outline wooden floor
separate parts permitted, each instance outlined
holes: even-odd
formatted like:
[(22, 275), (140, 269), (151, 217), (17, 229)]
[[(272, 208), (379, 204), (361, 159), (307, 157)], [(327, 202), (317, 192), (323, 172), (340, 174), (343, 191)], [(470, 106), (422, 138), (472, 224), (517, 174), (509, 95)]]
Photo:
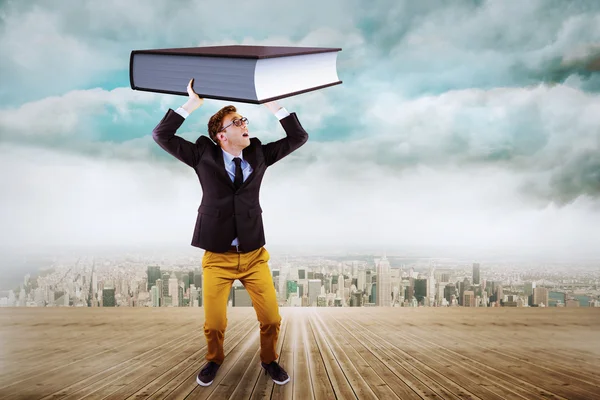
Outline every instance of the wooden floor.
[(260, 371), (258, 325), (253, 308), (229, 308), (225, 345), (226, 359), (210, 387), (199, 387), (194, 379), (204, 363), (206, 351), (203, 333), (203, 308), (2, 308), (0, 312), (0, 398), (5, 399), (243, 399), (408, 399), (431, 398), (454, 399), (600, 399), (600, 309), (586, 308), (388, 308), (280, 308), (283, 319), (279, 342), (280, 362), (292, 377), (285, 386), (276, 385)]

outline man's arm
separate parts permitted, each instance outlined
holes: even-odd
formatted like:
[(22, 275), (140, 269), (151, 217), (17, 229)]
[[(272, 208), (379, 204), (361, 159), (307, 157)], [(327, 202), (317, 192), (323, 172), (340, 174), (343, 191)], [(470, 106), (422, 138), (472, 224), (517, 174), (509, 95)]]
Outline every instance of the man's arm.
[(205, 148), (201, 141), (197, 144), (192, 143), (176, 135), (176, 131), (184, 121), (186, 117), (203, 104), (203, 99), (198, 96), (192, 89), (193, 77), (187, 87), (189, 98), (186, 103), (175, 111), (169, 109), (167, 113), (159, 123), (152, 131), (153, 138), (158, 145), (170, 154), (191, 167), (195, 167), (198, 163), (201, 155)]
[(279, 140), (262, 146), (263, 153), (265, 157), (265, 162), (268, 167), (288, 155), (303, 145), (308, 139), (308, 134), (302, 127), (295, 113), (290, 113), (274, 101), (264, 104), (271, 112), (279, 118), (280, 122), (286, 133), (286, 137)]

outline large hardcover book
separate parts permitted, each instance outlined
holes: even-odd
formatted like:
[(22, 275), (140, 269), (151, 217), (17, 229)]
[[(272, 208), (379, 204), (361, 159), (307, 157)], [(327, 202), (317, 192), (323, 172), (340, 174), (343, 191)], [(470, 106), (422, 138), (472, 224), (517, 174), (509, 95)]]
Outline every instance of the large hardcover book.
[(343, 83), (338, 78), (336, 66), (338, 53), (342, 48), (293, 47), (232, 45), (222, 46), (137, 50), (132, 51), (130, 57), (130, 83), (132, 89), (137, 90), (188, 96), (186, 88), (191, 78), (194, 78), (193, 88), (200, 97), (259, 104)]

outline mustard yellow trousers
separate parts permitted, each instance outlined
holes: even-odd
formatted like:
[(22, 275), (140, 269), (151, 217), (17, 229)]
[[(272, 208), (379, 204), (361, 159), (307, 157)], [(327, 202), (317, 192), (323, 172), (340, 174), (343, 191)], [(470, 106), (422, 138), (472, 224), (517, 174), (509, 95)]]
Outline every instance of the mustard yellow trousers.
[(204, 333), (207, 341), (207, 351), (206, 360), (222, 364), (224, 357), (223, 344), (227, 321), (226, 315), (228, 298), (234, 280), (239, 279), (248, 292), (254, 307), (260, 327), (260, 358), (262, 362), (269, 363), (277, 359), (276, 346), (280, 329), (281, 320), (273, 280), (267, 263), (270, 258), (266, 248), (262, 247), (254, 251), (246, 253), (238, 253), (234, 252), (218, 253), (205, 251), (202, 262), (203, 274), (203, 305), (205, 313)]

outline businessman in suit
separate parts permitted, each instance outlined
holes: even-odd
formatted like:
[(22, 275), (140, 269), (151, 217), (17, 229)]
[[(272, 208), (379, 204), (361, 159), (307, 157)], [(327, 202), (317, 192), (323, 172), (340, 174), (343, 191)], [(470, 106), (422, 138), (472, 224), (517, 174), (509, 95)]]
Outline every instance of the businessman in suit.
[(265, 238), (259, 196), (261, 182), (267, 168), (302, 146), (308, 138), (295, 113), (290, 113), (275, 102), (264, 104), (272, 113), (277, 116), (286, 134), (285, 138), (263, 145), (258, 138), (250, 138), (247, 119), (238, 113), (234, 106), (226, 106), (211, 117), (208, 123), (209, 138), (202, 134), (194, 144), (176, 135), (177, 130), (191, 113), (203, 104), (203, 100), (194, 91), (192, 78), (187, 87), (188, 101), (175, 111), (169, 110), (153, 131), (153, 138), (160, 147), (194, 169), (199, 178), (203, 193), (192, 238), (191, 245), (205, 250), (202, 261), (203, 275), (203, 304), (205, 312), (204, 332), (207, 342), (206, 364), (197, 375), (197, 384), (204, 386), (211, 385), (224, 358), (223, 343), (227, 323), (226, 312), (228, 297), (234, 280), (239, 279), (248, 291), (260, 324), (261, 366), (275, 383), (282, 385), (290, 381), (288, 374), (277, 362), (276, 346), (281, 322), (273, 281), (268, 266), (269, 254), (265, 248)]

